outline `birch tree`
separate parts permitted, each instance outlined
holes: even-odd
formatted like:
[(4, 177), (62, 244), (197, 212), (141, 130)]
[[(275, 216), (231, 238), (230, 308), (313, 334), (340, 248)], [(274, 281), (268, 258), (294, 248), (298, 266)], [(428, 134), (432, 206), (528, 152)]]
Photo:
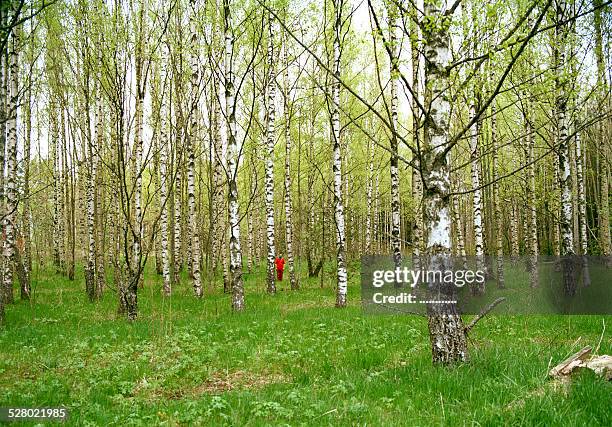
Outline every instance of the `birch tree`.
[(240, 223), (238, 182), (237, 182), (239, 154), (236, 138), (236, 110), (233, 74), (234, 36), (230, 6), (230, 0), (224, 0), (223, 6), (224, 14), (225, 58), (225, 73), (224, 77), (227, 129), (228, 153), (228, 167), (229, 207), (230, 239), (229, 243), (232, 298), (232, 308), (236, 311), (241, 311), (245, 309), (244, 294), (244, 288), (242, 274), (242, 254), (240, 238)]
[(142, 196), (143, 178), (142, 174), (143, 166), (143, 121), (145, 94), (146, 85), (144, 57), (144, 40), (147, 29), (146, 30), (144, 17), (145, 13), (145, 4), (142, 0), (139, 5), (138, 16), (138, 24), (136, 45), (135, 52), (135, 74), (136, 82), (135, 117), (134, 164), (135, 185), (134, 192), (135, 228), (133, 234), (133, 262), (134, 266), (140, 263), (142, 255), (143, 217)]
[[(4, 266), (3, 279), (4, 297), (8, 303), (13, 301), (13, 271), (15, 259), (15, 248), (16, 222), (18, 197), (17, 180), (17, 109), (19, 98), (18, 77), (18, 53), (19, 39), (17, 29), (13, 29), (11, 40), (9, 58), (9, 80), (8, 124), (7, 126), (8, 134), (6, 178), (6, 209), (4, 221), (4, 240), (3, 244)], [(18, 13), (17, 9), (13, 9), (13, 13)]]
[(266, 214), (267, 252), (267, 289), (268, 293), (272, 294), (276, 293), (275, 260), (276, 255), (275, 242), (275, 220), (274, 197), (274, 157), (275, 135), (275, 91), (276, 85), (274, 47), (274, 32), (272, 16), (268, 13), (268, 26), (269, 32), (267, 58), (268, 64), (268, 74), (266, 80), (266, 89), (265, 94), (267, 106), (265, 122), (266, 126), (266, 146), (265, 169), (265, 192)]
[(293, 244), (293, 216), (292, 195), (291, 168), (291, 112), (290, 97), (289, 74), (288, 47), (288, 42), (286, 34), (284, 38), (283, 48), (284, 62), (283, 60), (284, 72), (284, 109), (285, 121), (284, 125), (285, 147), (285, 175), (284, 179), (285, 191), (285, 219), (286, 223), (285, 232), (285, 236), (287, 255), (287, 260), (289, 275), (291, 289), (295, 290), (299, 288), (295, 272)]
[[(482, 212), (482, 194), (480, 178), (480, 166), (479, 161), (480, 157), (479, 142), (479, 121), (475, 120), (478, 105), (478, 99), (480, 95), (477, 88), (478, 84), (475, 82), (471, 88), (469, 111), (469, 120), (471, 123), (469, 139), (470, 143), (471, 175), (473, 195), (472, 201), (474, 232), (474, 246), (477, 265), (477, 269), (484, 270), (484, 244)], [(475, 57), (477, 53), (476, 38), (476, 20), (474, 20), (473, 34), (472, 35), (473, 40), (470, 46), (471, 49), (470, 56)], [(472, 285), (472, 292), (476, 295), (480, 295), (484, 293), (485, 289), (484, 283)], [(476, 3), (472, 4), (472, 18), (476, 17)]]
[(162, 51), (161, 60), (161, 78), (162, 92), (160, 96), (160, 143), (159, 152), (160, 174), (161, 187), (160, 190), (160, 200), (161, 212), (160, 221), (161, 243), (162, 266), (163, 286), (163, 292), (165, 296), (170, 296), (171, 292), (170, 258), (169, 247), (169, 200), (170, 194), (169, 190), (170, 180), (168, 173), (168, 114), (167, 99), (165, 96), (168, 80), (167, 62), (169, 47), (165, 42), (161, 47)]
[[(608, 264), (612, 263), (611, 250), (610, 218), (609, 203), (610, 169), (609, 162), (610, 149), (607, 140), (609, 133), (609, 122), (602, 122), (598, 125), (597, 140), (597, 144), (599, 160), (598, 164), (600, 169), (597, 172), (599, 180), (598, 184), (600, 191), (599, 199), (598, 222), (599, 237), (602, 255), (608, 259)], [(594, 12), (594, 25), (595, 47), (594, 51), (596, 60), (598, 95), (598, 104), (609, 106), (611, 102), (605, 97), (609, 95), (609, 88), (608, 73), (606, 70), (606, 59), (604, 55), (604, 46), (602, 28), (602, 12), (603, 0), (593, 0)]]
[[(451, 16), (446, 13), (449, 5), (446, 0), (425, 0), (423, 21), (424, 53), (426, 62), (425, 75), (425, 106), (423, 150), (421, 158), (420, 169), (425, 190), (423, 196), (425, 228), (427, 232), (426, 251), (429, 257), (429, 271), (443, 271), (450, 268), (451, 243), (450, 226), (451, 222), (449, 201), (450, 187), (450, 172), (447, 145), (449, 141), (450, 105), (448, 92), (449, 76), (448, 66), (451, 60), (450, 31)], [(442, 303), (427, 303), (428, 325), (434, 363), (446, 364), (464, 361), (468, 358), (466, 333), (461, 317), (454, 302), (454, 284), (435, 283), (435, 294)]]
[(332, 67), (333, 79), (331, 86), (331, 102), (330, 111), (332, 131), (333, 161), (334, 199), (337, 259), (337, 278), (336, 307), (345, 307), (347, 303), (347, 279), (346, 256), (345, 221), (344, 208), (342, 200), (342, 159), (340, 135), (340, 81), (341, 73), (340, 68), (341, 52), (340, 41), (342, 37), (342, 27), (344, 0), (332, 0), (334, 6), (333, 41), (333, 63)]
[(390, 149), (391, 153), (390, 164), (391, 208), (391, 243), (394, 261), (396, 268), (400, 268), (402, 261), (401, 245), (400, 212), (400, 184), (398, 150), (398, 91), (399, 69), (399, 42), (397, 34), (398, 30), (398, 19), (397, 6), (392, 2), (389, 8), (390, 49), (391, 51), (390, 65), (391, 119), (391, 130)]
[(564, 265), (564, 282), (566, 295), (574, 295), (576, 291), (575, 284), (572, 274), (571, 259), (567, 258), (574, 255), (572, 188), (567, 112), (568, 98), (569, 70), (566, 63), (566, 56), (568, 29), (564, 21), (567, 11), (567, 3), (563, 0), (556, 0), (556, 17), (555, 52), (556, 60), (555, 67), (556, 71), (555, 88), (556, 92), (555, 109), (557, 127), (556, 131), (558, 155), (558, 175), (561, 192), (561, 211), (559, 221), (561, 236), (561, 256), (565, 258)]
[(196, 209), (195, 166), (195, 147), (199, 140), (198, 112), (199, 90), (199, 80), (200, 72), (199, 68), (197, 44), (198, 43), (197, 24), (197, 13), (199, 9), (199, 4), (198, 0), (190, 0), (191, 10), (190, 18), (191, 40), (191, 47), (192, 51), (191, 56), (191, 92), (190, 133), (187, 143), (186, 149), (188, 162), (187, 166), (188, 182), (188, 198), (189, 220), (188, 218), (189, 232), (188, 241), (191, 248), (189, 252), (190, 256), (191, 273), (193, 278), (193, 286), (196, 297), (202, 297), (202, 287), (200, 271), (200, 245), (199, 230)]

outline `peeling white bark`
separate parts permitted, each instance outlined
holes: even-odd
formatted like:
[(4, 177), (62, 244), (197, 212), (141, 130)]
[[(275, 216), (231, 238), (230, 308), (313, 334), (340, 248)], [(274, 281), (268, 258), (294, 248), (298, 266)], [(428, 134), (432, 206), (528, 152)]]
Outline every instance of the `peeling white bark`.
[[(427, 231), (426, 252), (429, 257), (428, 269), (432, 271), (450, 269), (451, 238), (449, 206), (450, 202), (450, 178), (449, 155), (447, 148), (450, 119), (450, 104), (448, 91), (449, 77), (448, 66), (451, 60), (450, 41), (450, 18), (443, 13), (448, 7), (446, 0), (432, 0), (425, 3), (425, 15), (429, 22), (424, 28), (424, 54), (426, 59), (425, 88), (425, 107), (426, 111), (423, 146), (420, 166), (425, 190), (423, 197), (425, 226)], [(428, 320), (433, 362), (441, 364), (450, 364), (467, 360), (468, 356), (465, 330), (455, 303), (427, 304)], [(453, 301), (454, 284), (437, 283), (430, 285), (430, 290), (443, 301)]]

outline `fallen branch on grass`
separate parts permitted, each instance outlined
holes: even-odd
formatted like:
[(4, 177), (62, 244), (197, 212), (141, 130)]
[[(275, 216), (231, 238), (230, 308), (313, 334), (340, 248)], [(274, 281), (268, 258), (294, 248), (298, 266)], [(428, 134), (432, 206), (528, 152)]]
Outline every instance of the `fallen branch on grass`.
[(498, 298), (486, 307), (475, 317), (471, 321), (464, 329), (466, 334), (467, 335), (472, 328), (484, 317), (492, 310), (498, 305), (507, 299), (504, 297)]
[(592, 349), (590, 346), (586, 346), (553, 368), (549, 372), (549, 376), (557, 379), (568, 376), (577, 368), (586, 368), (592, 370), (598, 375), (609, 381), (612, 381), (612, 356), (606, 355), (590, 357)]

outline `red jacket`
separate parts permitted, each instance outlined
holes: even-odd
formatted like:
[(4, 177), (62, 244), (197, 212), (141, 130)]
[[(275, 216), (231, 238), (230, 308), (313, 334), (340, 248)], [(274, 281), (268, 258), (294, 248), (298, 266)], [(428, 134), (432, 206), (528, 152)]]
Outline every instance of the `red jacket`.
[(282, 271), (284, 270), (285, 261), (284, 258), (276, 258), (275, 261), (276, 269)]

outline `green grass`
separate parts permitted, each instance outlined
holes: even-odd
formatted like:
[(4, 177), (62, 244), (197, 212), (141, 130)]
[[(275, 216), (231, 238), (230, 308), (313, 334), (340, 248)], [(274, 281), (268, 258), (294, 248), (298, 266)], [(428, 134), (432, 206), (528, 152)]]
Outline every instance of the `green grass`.
[(565, 388), (546, 378), (548, 368), (585, 344), (598, 345), (604, 319), (608, 325), (599, 353), (612, 353), (612, 316), (489, 316), (480, 322), (470, 337), (471, 363), (451, 368), (432, 367), (426, 321), (420, 317), (363, 315), (360, 308), (358, 271), (353, 271), (349, 292), (350, 307), (336, 310), (331, 271), (326, 272), (325, 288), (319, 288), (319, 280), (302, 279), (300, 292), (288, 291), (288, 281), (276, 296), (265, 295), (263, 270), (246, 277), (246, 312), (237, 314), (230, 311), (230, 297), (209, 285), (203, 300), (194, 299), (187, 279), (166, 300), (160, 296), (161, 279), (147, 271), (144, 289), (139, 292), (139, 318), (133, 325), (116, 316), (117, 301), (112, 290), (107, 290), (102, 301), (92, 305), (86, 299), (82, 277), (72, 283), (44, 268), (34, 273), (34, 300), (7, 306), (7, 325), (0, 333), (0, 406), (25, 407), (68, 406), (70, 413), (67, 425), (418, 425), (612, 425), (612, 385), (589, 373), (577, 374)]

